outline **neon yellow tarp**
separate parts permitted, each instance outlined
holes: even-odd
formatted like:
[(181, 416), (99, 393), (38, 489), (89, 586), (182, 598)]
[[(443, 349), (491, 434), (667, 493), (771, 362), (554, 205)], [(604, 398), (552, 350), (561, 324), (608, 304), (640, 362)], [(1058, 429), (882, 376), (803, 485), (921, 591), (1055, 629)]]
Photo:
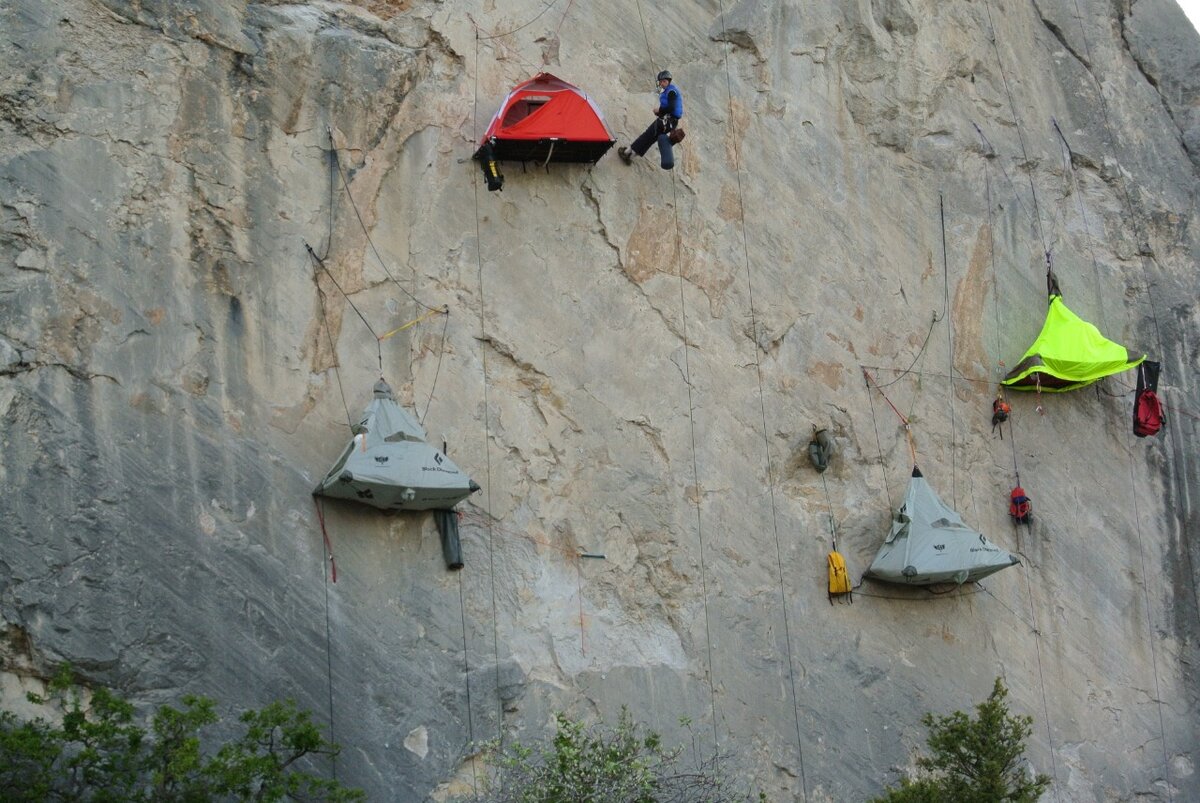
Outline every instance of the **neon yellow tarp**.
[(1145, 355), (1131, 360), (1126, 347), (1105, 338), (1096, 327), (1080, 318), (1067, 308), (1059, 295), (1052, 295), (1044, 325), (1039, 335), (1015, 368), (1007, 374), (1001, 384), (1017, 390), (1067, 391), (1083, 387), (1103, 377), (1135, 367), (1145, 359)]

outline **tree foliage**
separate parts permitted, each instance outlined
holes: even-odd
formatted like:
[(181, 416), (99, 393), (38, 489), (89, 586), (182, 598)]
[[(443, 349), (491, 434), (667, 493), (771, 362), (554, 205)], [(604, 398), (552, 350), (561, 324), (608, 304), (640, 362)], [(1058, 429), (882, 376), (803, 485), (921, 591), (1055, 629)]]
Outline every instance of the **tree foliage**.
[(50, 683), (47, 697), (30, 695), (30, 700), (53, 711), (53, 722), (42, 718), (23, 721), (7, 710), (0, 713), (0, 799), (7, 801), (93, 801), (97, 803), (138, 803), (142, 801), (185, 803), (231, 799), (261, 801), (301, 800), (356, 801), (365, 799), (364, 794), (304, 770), (302, 761), (307, 757), (336, 755), (339, 747), (325, 739), (307, 711), (299, 710), (292, 701), (278, 702), (241, 715), (242, 735), (208, 751), (202, 732), (219, 722), (212, 699), (189, 695), (182, 698), (182, 709), (164, 705), (156, 711), (147, 730), (136, 722), (134, 706), (103, 687), (93, 691), (88, 700), (69, 670), (64, 670)]
[(1025, 749), (1025, 741), (1032, 732), (1032, 716), (1010, 716), (1007, 704), (1008, 691), (1000, 678), (996, 678), (993, 690), (987, 700), (977, 705), (974, 719), (960, 710), (943, 717), (927, 713), (921, 720), (930, 732), (926, 740), (932, 755), (919, 757), (917, 764), (920, 774), (916, 779), (903, 779), (899, 787), (893, 788), (872, 803), (1035, 803), (1050, 784), (1050, 778), (1042, 773), (1032, 777), (1026, 772), (1021, 762)]
[(494, 744), (489, 747), (488, 761), (494, 774), (478, 798), (486, 803), (677, 803), (745, 803), (755, 798), (719, 771), (731, 761), (726, 757), (702, 756), (695, 738), (689, 752), (681, 746), (668, 749), (657, 734), (636, 723), (624, 708), (615, 726), (587, 726), (560, 713), (555, 715), (556, 732), (549, 742), (538, 747), (513, 743), (500, 752)]

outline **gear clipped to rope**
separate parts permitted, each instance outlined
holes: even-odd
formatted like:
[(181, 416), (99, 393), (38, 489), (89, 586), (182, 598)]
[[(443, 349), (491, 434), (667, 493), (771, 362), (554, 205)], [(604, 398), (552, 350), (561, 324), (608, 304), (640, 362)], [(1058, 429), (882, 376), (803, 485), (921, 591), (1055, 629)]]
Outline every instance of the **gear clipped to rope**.
[(853, 590), (844, 558), (835, 548), (828, 555), (827, 561), (828, 565), (828, 594), (830, 605), (834, 603), (835, 597), (845, 596), (852, 605), (853, 599), (852, 594)]
[(1002, 391), (999, 391), (992, 405), (992, 431), (996, 434), (998, 427), (1000, 439), (1003, 440), (1003, 428), (1002, 424), (1008, 420), (1011, 413), (1011, 407), (1005, 400)]
[(1133, 412), (1133, 431), (1136, 436), (1142, 438), (1156, 435), (1166, 423), (1166, 417), (1156, 392), (1160, 370), (1160, 363), (1148, 360), (1139, 365)]
[(478, 149), (477, 155), (489, 192), (502, 191), (505, 179), (499, 169), (495, 154), (496, 137), (488, 137)]
[(824, 473), (828, 467), (831, 458), (836, 450), (833, 440), (826, 428), (819, 428), (813, 424), (813, 435), (808, 445), (808, 455), (815, 469), (820, 473)]
[(1018, 474), (1016, 486), (1011, 490), (1009, 506), (1009, 514), (1015, 525), (1031, 525), (1032, 502), (1021, 485)]

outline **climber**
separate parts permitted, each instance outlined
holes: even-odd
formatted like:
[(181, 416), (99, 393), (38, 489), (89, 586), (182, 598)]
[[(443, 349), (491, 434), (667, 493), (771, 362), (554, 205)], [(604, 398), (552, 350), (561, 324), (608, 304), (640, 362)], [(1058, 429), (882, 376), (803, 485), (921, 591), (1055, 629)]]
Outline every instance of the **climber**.
[(671, 169), (674, 164), (670, 146), (682, 139), (682, 129), (678, 129), (679, 120), (683, 115), (683, 104), (681, 92), (673, 83), (671, 72), (664, 70), (658, 73), (657, 80), (660, 96), (658, 105), (654, 110), (657, 119), (627, 148), (623, 146), (618, 149), (618, 155), (627, 165), (632, 163), (632, 155), (644, 156), (654, 142), (658, 141), (663, 169)]

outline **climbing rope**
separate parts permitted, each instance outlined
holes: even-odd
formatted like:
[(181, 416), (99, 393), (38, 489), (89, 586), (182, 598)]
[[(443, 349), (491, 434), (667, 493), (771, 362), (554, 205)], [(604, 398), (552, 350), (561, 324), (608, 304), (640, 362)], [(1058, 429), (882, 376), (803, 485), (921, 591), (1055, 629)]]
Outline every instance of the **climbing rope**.
[[(984, 5), (990, 31), (990, 40), (995, 54), (1017, 133), (1022, 153), (1023, 163), (1028, 169), (1030, 162), (1020, 119), (1016, 109), (1015, 103), (1006, 71), (999, 51), (997, 37), (991, 13), (991, 0), (985, 0)], [(1042, 223), (1040, 209), (1031, 169), (1027, 174), (1031, 191), (1034, 216), (1048, 268), (1050, 261), (1050, 250)]]
[[(678, 275), (682, 341), (684, 362), (684, 380), (687, 390), (688, 414), (692, 466), (696, 492), (695, 501), (696, 526), (699, 551), (701, 585), (708, 665), (706, 674), (710, 695), (710, 709), (713, 734), (714, 756), (719, 754), (718, 722), (715, 691), (712, 632), (708, 597), (706, 557), (701, 505), (702, 499), (697, 453), (693, 383), (691, 379), (686, 299), (685, 295), (686, 283), (682, 267), (681, 250), (682, 243), (676, 174), (672, 170), (671, 182), (674, 231), (675, 268)], [(643, 32), (646, 37), (647, 56), (653, 69), (654, 63), (653, 56), (645, 26), (640, 0), (636, 0), (639, 16), (643, 23)]]
[[(479, 336), (484, 408), (485, 448), (485, 490), (488, 510), (492, 508), (491, 460), (490, 409), (487, 351), (488, 347), (485, 319), (486, 300), (481, 251), (481, 231), (478, 184), (472, 177), (472, 183), (475, 226), (475, 249), (480, 300), (479, 307)], [(498, 747), (503, 750), (504, 729), (503, 704), (500, 692), (501, 683), (499, 663), (498, 618), (495, 577), (495, 546), (494, 531), (489, 517), (487, 525), (488, 535), (488, 551), (493, 633), (494, 673), (497, 713)], [(480, 38), (477, 33), (475, 40), (472, 119), (472, 143), (477, 141), (476, 125), (478, 106), (479, 54)], [(534, 18), (522, 28), (537, 20)]]
[(1101, 291), (1101, 277), (1095, 245), (1095, 239), (1092, 234), (1081, 192), (1081, 187), (1078, 181), (1074, 167), (1073, 150), (1070, 145), (1056, 118), (1052, 117), (1051, 121), (1062, 147), (1060, 149), (1064, 164), (1064, 169), (1070, 177), (1072, 192), (1075, 196), (1084, 231), (1090, 257), (1093, 266), (1096, 291), (1096, 302), (1099, 309), (1101, 324), (1107, 330), (1107, 324)]
[(550, 0), (542, 9), (538, 14), (526, 22), (508, 31), (482, 37), (476, 36), (477, 40), (484, 41), (492, 40), (510, 36), (530, 26), (557, 4), (558, 0)]
[[(993, 296), (996, 321), (997, 383), (1005, 403), (1009, 403), (1008, 392), (1001, 382), (1005, 374), (1005, 363), (999, 357), (1001, 352), (1000, 335), (1002, 324), (999, 301), (999, 280), (995, 260), (993, 207), (988, 156), (995, 156), (995, 150), (980, 127), (972, 123), (985, 147), (984, 154), (985, 196), (988, 213), (989, 255), (994, 291)], [(1036, 610), (1030, 573), (1023, 570), (1033, 624), (1027, 623), (1034, 635), (1036, 662), (1050, 757), (1055, 799), (1058, 799), (1057, 785), (1058, 781), (1056, 751), (1048, 703), (1041, 652), (1041, 631), (1036, 625)], [(1022, 486), (1016, 446), (1017, 434), (1014, 420), (1011, 416), (1007, 421), (1009, 428), (1009, 439), (1016, 487)], [(1005, 85), (1024, 155), (1024, 142), (1011, 93), (1005, 77)], [(998, 164), (1019, 206), (1023, 206), (1014, 184), (1003, 164)], [(1030, 175), (1030, 186), (1033, 193), (1035, 219), (1041, 233), (1041, 224), (1032, 177)], [(1049, 277), (1051, 262), (1050, 252), (1042, 231), (1042, 243)], [(992, 43), (1003, 75), (1003, 66), (996, 43), (995, 30), (991, 27)], [(1014, 537), (1020, 547), (1020, 524), (1014, 519), (1012, 525)], [(1016, 612), (989, 591), (990, 595), (1016, 616)], [(987, 15), (991, 26), (990, 7)]]
[[(953, 342), (952, 335), (953, 328), (949, 321), (946, 328), (948, 348), (948, 373), (950, 424), (951, 434), (952, 482), (952, 499), (954, 507), (957, 507), (957, 473), (956, 469), (957, 441), (954, 401), (954, 381), (955, 375)], [(944, 198), (939, 191), (939, 205), (944, 278), (944, 303), (943, 318), (949, 317), (949, 306), (948, 255), (946, 236)]]
[[(466, 704), (467, 710), (468, 739), (474, 751), (475, 739), (471, 698), (470, 669), (465, 608), (465, 595), (463, 577), (463, 572), (458, 572), (460, 607), (460, 616), (462, 625), (463, 643), (463, 658)], [(474, 755), (472, 754), (469, 759), (471, 764), (473, 790), (475, 799), (479, 800), (479, 786)]]
[[(868, 391), (873, 385), (888, 405), (898, 417), (905, 432), (912, 459), (913, 466), (917, 465), (916, 449), (910, 421), (896, 406), (879, 387), (874, 378), (866, 368), (860, 365), (868, 386)], [(881, 466), (883, 466), (881, 449), (880, 454)]]
[(691, 379), (685, 291), (686, 285), (680, 257), (681, 235), (678, 213), (678, 198), (674, 173), (672, 173), (672, 188), (675, 240), (675, 257), (678, 276), (681, 319), (681, 329), (684, 363), (684, 379), (687, 390), (688, 412), (692, 467), (696, 491), (695, 506), (697, 534), (699, 545), (700, 570), (708, 659), (708, 679), (714, 743), (714, 756), (719, 752), (712, 643), (711, 622), (708, 600), (706, 559), (701, 506), (702, 498), (698, 465), (695, 426), (695, 411), (693, 395), (693, 384)]
[[(1119, 169), (1116, 174), (1121, 177), (1120, 186), (1128, 213), (1128, 218), (1134, 230), (1134, 236), (1141, 265), (1143, 280), (1146, 284), (1146, 294), (1150, 309), (1159, 351), (1165, 357), (1166, 353), (1157, 315), (1157, 306), (1154, 301), (1146, 263), (1148, 259), (1156, 261), (1149, 247), (1148, 233), (1139, 228), (1141, 222), (1132, 202), (1126, 182)], [(1105, 130), (1113, 156), (1116, 157), (1116, 139), (1111, 122), (1108, 107), (1100, 81), (1091, 68), (1092, 61), (1088, 39), (1077, 0), (1075, 0), (1076, 17), (1088, 62), (1086, 67), (1097, 87), (1097, 94), (1105, 126)], [(1144, 241), (1142, 234), (1147, 234)]]
[(346, 413), (348, 427), (353, 428), (353, 422), (349, 410), (340, 375), (335, 345), (333, 341), (325, 303), (325, 295), (318, 280), (316, 282), (318, 298), (325, 330), (330, 348), (333, 369), (340, 396)]
[(879, 462), (888, 498), (888, 511), (895, 510), (885, 465), (876, 415), (874, 407), (874, 396), (871, 392), (871, 380), (865, 369), (864, 372), (864, 380), (867, 391), (879, 456)]
[[(776, 551), (777, 568), (788, 663), (788, 675), (792, 700), (803, 798), (807, 799), (808, 792), (794, 663), (788, 600), (783, 569), (783, 559), (775, 491), (775, 479), (768, 432), (763, 374), (758, 337), (758, 329), (746, 223), (745, 197), (742, 186), (739, 139), (733, 128), (736, 118), (734, 113), (729, 48), (723, 43), (726, 38), (724, 4), (722, 0), (719, 5), (722, 34), (721, 48), (725, 73), (728, 103), (730, 132), (739, 206), (739, 222), (745, 268), (751, 327), (751, 345), (754, 356), (771, 515)], [(827, 484), (824, 484), (831, 531), (831, 541), (836, 552), (837, 537), (832, 506)], [(821, 473), (822, 482), (826, 483), (825, 476)]]
[(1150, 598), (1150, 585), (1146, 563), (1144, 539), (1140, 521), (1139, 495), (1137, 491), (1137, 474), (1135, 470), (1135, 458), (1131, 439), (1135, 436), (1128, 427), (1126, 433), (1127, 450), (1130, 476), (1130, 486), (1141, 567), (1143, 600), (1146, 613), (1147, 633), (1152, 661), (1152, 668), (1155, 684), (1155, 698), (1160, 728), (1160, 733), (1163, 755), (1162, 754), (1168, 800), (1172, 800), (1170, 765), (1167, 747), (1160, 676), (1157, 661), (1157, 650), (1155, 644), (1156, 631), (1153, 620), (1153, 604)]
[(315, 252), (308, 243), (304, 244), (309, 255), (335, 286), (360, 319), (371, 334), (376, 338), (377, 354), (379, 369), (382, 374), (383, 369), (381, 340), (362, 312), (358, 308), (327, 267), (324, 261)]
[[(314, 495), (314, 503), (323, 538), (324, 547), (322, 572), (323, 576), (327, 677), (328, 703), (328, 716), (331, 742), (336, 742), (335, 731), (332, 667), (331, 626), (329, 593), (330, 575), (334, 584), (337, 580), (336, 565), (330, 540), (326, 530), (324, 513), (321, 501)], [(331, 757), (333, 780), (337, 781), (337, 755), (335, 751)], [(324, 568), (325, 561), (330, 565), (330, 571), (326, 572)]]
[(933, 330), (936, 324), (944, 318), (944, 314), (940, 317), (936, 312), (933, 313), (931, 322), (921, 346), (911, 362), (907, 368), (899, 371), (897, 377), (879, 386), (881, 387), (887, 387), (900, 381), (906, 375), (911, 373), (919, 376), (924, 375), (924, 371), (913, 371), (912, 369), (925, 353), (929, 341)]
[(400, 290), (417, 305), (427, 310), (441, 312), (442, 308), (433, 307), (421, 301), (410, 291), (402, 285), (388, 269), (386, 264), (375, 245), (350, 189), (348, 176), (342, 167), (338, 155), (338, 150), (334, 147), (331, 129), (327, 129), (329, 132), (331, 157), (339, 175), (340, 175), (346, 196), (355, 214), (357, 220), (371, 250), (384, 273)]
[(577, 597), (578, 601), (581, 655), (586, 656), (585, 633), (585, 624), (583, 608), (583, 582), (582, 559), (605, 559), (606, 555), (564, 547), (503, 526), (496, 522), (490, 513), (480, 508), (477, 513), (470, 509), (475, 503), (468, 503), (468, 509), (460, 512), (460, 517), (463, 521), (476, 524), (489, 531), (492, 529), (501, 535), (512, 539), (525, 541), (558, 551), (570, 558), (575, 558), (574, 564), (576, 571)]

